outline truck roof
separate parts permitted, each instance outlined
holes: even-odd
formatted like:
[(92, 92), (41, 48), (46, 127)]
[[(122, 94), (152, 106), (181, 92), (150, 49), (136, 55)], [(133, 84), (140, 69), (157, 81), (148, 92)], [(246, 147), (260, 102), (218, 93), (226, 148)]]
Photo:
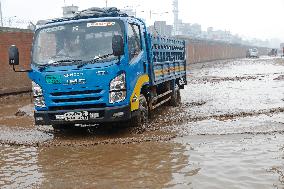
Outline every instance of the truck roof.
[(72, 21), (85, 19), (94, 18), (116, 17), (129, 17), (126, 13), (122, 12), (118, 9), (115, 7), (105, 8), (91, 7), (93, 8), (86, 9), (81, 11), (75, 12), (73, 16), (69, 17), (65, 17), (50, 19), (49, 20), (41, 21), (41, 25), (44, 25), (53, 23), (57, 23), (67, 21)]
[(118, 18), (122, 20), (136, 22), (136, 23), (140, 23), (146, 27), (144, 21), (138, 18), (131, 16), (130, 16), (125, 13), (114, 7), (108, 8), (100, 8), (95, 7), (76, 12), (74, 14), (72, 17), (67, 17), (57, 18), (46, 20), (42, 20), (37, 23), (36, 31), (37, 30), (46, 27), (59, 24), (61, 23), (77, 21), (81, 21), (91, 19), (98, 19), (98, 20), (107, 18), (110, 19), (116, 19)]

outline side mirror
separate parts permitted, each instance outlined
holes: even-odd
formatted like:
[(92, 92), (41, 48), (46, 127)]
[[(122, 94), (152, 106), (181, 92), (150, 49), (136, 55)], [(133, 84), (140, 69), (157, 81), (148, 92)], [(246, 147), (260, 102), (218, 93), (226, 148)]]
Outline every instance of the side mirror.
[(18, 48), (14, 45), (12, 45), (9, 49), (9, 65), (19, 65), (19, 53)]
[(116, 56), (122, 56), (124, 53), (124, 48), (123, 37), (120, 35), (114, 35), (112, 39), (112, 46), (113, 54)]

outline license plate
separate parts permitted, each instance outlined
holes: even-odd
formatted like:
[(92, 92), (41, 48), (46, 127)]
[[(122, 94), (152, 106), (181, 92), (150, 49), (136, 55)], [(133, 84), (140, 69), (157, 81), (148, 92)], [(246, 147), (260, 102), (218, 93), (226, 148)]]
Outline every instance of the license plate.
[(68, 112), (62, 115), (56, 115), (56, 119), (58, 120), (73, 121), (89, 120), (89, 112), (85, 111), (81, 112)]

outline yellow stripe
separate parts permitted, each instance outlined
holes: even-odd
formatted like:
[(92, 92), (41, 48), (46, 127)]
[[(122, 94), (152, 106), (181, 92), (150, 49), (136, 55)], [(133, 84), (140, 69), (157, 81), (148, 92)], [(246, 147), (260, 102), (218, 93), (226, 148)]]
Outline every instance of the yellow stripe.
[(157, 70), (153, 71), (155, 72), (155, 76), (157, 77), (161, 75), (163, 75), (167, 73), (178, 72), (186, 70), (184, 68), (184, 66), (179, 66), (177, 67), (171, 67), (168, 69), (163, 69), (165, 70), (159, 69), (161, 70)]
[(163, 71), (161, 70), (155, 70), (155, 76), (158, 76), (163, 74)]
[[(149, 76), (145, 74), (146, 75), (143, 75), (139, 77), (133, 92), (130, 99), (131, 111), (133, 111), (139, 109), (139, 101), (141, 89), (144, 84), (149, 82)], [(133, 97), (136, 96), (137, 98), (137, 99), (134, 103), (133, 101)]]

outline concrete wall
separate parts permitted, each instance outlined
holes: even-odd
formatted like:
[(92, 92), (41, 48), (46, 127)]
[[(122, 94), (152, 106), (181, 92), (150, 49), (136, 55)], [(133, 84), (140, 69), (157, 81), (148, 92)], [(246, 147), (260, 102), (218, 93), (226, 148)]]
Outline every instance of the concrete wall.
[[(220, 42), (201, 40), (196, 40), (186, 39), (187, 43), (187, 62), (190, 63), (195, 63), (209, 61), (219, 60), (223, 59), (227, 59), (242, 58), (246, 57), (246, 52), (249, 48), (253, 48), (254, 47), (240, 45), (238, 44), (231, 44)], [(268, 49), (266, 48), (258, 48), (260, 55), (267, 55)]]
[(33, 33), (29, 30), (25, 30), (6, 28), (0, 28), (0, 95), (8, 93), (12, 93), (16, 92), (27, 91), (31, 89), (31, 83), (28, 78), (26, 73), (15, 73), (12, 69), (8, 64), (8, 50), (11, 45), (15, 45), (19, 48), (20, 56), (20, 65), (25, 69), (29, 69), (30, 59), (30, 53), (32, 41)]
[[(6, 28), (0, 28), (0, 95), (18, 92), (31, 91), (31, 82), (28, 78), (26, 73), (14, 73), (11, 68), (8, 64), (8, 50), (11, 45), (15, 45), (19, 48), (20, 56), (20, 64), (23, 69), (29, 69), (30, 59), (30, 51), (32, 42), (33, 34), (30, 30), (25, 30)], [(246, 56), (246, 50), (251, 47), (233, 44), (229, 44), (217, 42), (213, 42), (201, 40), (195, 40), (187, 39), (187, 63), (193, 63), (223, 59), (241, 58)], [(258, 48), (261, 54), (267, 54), (267, 49), (263, 48), (262, 49)]]

